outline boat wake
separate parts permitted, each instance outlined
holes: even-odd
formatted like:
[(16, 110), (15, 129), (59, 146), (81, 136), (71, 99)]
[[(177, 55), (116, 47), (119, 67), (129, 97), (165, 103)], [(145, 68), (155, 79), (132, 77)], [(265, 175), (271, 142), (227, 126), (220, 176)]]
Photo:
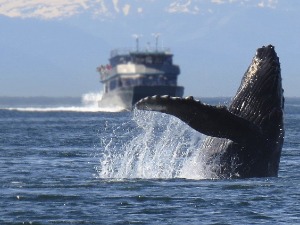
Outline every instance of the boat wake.
[(213, 177), (209, 169), (205, 163), (205, 153), (200, 151), (203, 135), (193, 130), (177, 118), (167, 115), (154, 112), (139, 111), (135, 109), (132, 122), (121, 125), (117, 128), (107, 128), (107, 134), (102, 135), (102, 143), (100, 159), (100, 165), (96, 168), (100, 178), (109, 179), (129, 179), (133, 178), (152, 179), (169, 179), (174, 178), (197, 179), (207, 179)]
[(48, 104), (49, 99), (48, 97), (47, 100), (43, 101), (44, 98), (33, 98), (37, 101), (32, 101), (24, 106), (23, 107), (22, 99), (19, 99), (21, 107), (17, 106), (8, 106), (0, 107), (0, 109), (15, 111), (34, 112), (119, 112), (123, 110), (123, 108), (116, 106), (103, 106), (99, 107), (98, 104), (102, 97), (102, 93), (90, 93), (82, 94), (81, 101), (72, 105), (66, 102), (62, 103), (59, 102), (59, 97), (55, 103)]

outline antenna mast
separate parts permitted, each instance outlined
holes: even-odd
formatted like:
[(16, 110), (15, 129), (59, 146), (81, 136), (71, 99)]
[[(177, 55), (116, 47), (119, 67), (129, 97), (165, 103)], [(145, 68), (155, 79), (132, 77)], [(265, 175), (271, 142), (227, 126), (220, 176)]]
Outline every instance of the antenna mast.
[(151, 35), (155, 37), (155, 41), (156, 51), (158, 51), (158, 40), (161, 34), (159, 33), (154, 33)]
[(136, 51), (139, 52), (139, 38), (143, 37), (141, 36), (143, 35), (133, 34), (132, 37), (135, 38), (136, 42)]

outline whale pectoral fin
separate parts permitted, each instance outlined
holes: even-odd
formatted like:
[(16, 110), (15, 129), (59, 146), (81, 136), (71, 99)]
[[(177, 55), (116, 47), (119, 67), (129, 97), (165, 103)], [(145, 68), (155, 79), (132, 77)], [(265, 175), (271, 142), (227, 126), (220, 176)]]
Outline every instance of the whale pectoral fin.
[(144, 110), (161, 112), (172, 115), (180, 119), (199, 132), (210, 136), (229, 139), (242, 144), (248, 143), (251, 140), (255, 140), (258, 138), (262, 137), (261, 130), (256, 126), (250, 122), (229, 112), (225, 106), (213, 106), (201, 103), (200, 101), (195, 101), (193, 97), (181, 98), (165, 96), (155, 96), (151, 97), (148, 97), (141, 100), (136, 104), (137, 109)]

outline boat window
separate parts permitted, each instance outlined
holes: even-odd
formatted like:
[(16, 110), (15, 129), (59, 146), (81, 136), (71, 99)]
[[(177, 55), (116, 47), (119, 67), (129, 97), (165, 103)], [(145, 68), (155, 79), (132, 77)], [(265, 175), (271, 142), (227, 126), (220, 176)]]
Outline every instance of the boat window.
[(172, 63), (172, 56), (169, 56), (164, 59), (164, 64), (166, 64), (171, 65)]
[(138, 64), (142, 64), (146, 61), (145, 60), (143, 57), (136, 57), (135, 60), (136, 63)]
[(165, 85), (168, 86), (168, 85), (172, 86), (176, 86), (177, 84), (177, 76), (161, 74), (162, 75), (150, 75), (142, 76), (138, 78), (123, 78), (111, 81), (109, 86), (110, 90), (117, 89), (115, 88), (122, 87), (126, 87), (139, 86), (143, 85), (148, 86)]
[(152, 57), (151, 56), (147, 56), (145, 62), (148, 64), (152, 64)]
[(154, 56), (153, 63), (156, 64), (162, 64), (163, 60), (163, 57), (161, 56), (156, 56), (155, 58)]
[(115, 80), (111, 80), (113, 81), (110, 81), (109, 89), (111, 90), (116, 89), (117, 85), (117, 81)]

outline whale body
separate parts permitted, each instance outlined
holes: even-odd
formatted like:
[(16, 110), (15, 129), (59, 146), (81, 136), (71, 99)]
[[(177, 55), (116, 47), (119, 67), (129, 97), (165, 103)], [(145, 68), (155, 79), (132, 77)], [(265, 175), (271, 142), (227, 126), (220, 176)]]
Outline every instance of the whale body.
[(243, 77), (239, 88), (231, 103), (228, 107), (224, 106), (211, 106), (193, 98), (192, 96), (184, 98), (165, 96), (157, 96), (147, 97), (141, 100), (136, 104), (136, 108), (142, 110), (156, 111), (172, 115), (180, 119), (197, 131), (207, 135), (202, 147), (205, 148), (205, 153), (207, 156), (206, 164), (218, 164), (212, 167), (213, 172), (219, 178), (239, 178), (262, 177), (276, 177), (278, 174), (280, 159), (284, 137), (284, 125), (283, 121), (284, 107), (284, 98), (283, 94), (281, 72), (279, 59), (275, 51), (274, 46), (268, 45), (258, 49), (251, 63)]

